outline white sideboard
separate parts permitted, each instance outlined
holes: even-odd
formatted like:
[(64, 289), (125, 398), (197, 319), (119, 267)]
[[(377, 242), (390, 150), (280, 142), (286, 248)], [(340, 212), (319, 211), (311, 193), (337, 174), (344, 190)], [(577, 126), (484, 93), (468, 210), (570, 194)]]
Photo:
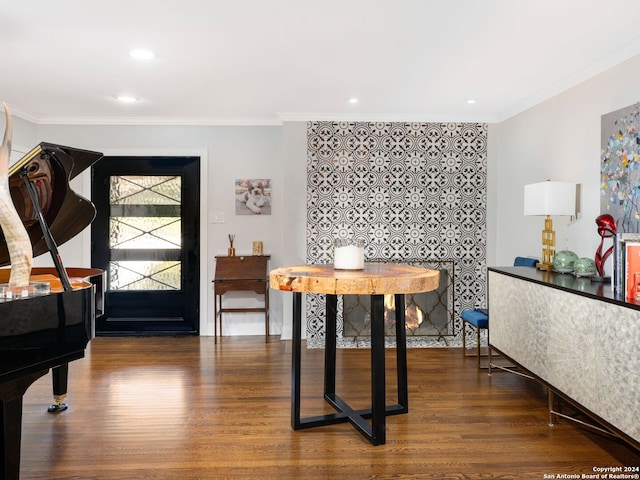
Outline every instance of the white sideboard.
[(489, 268), (488, 276), (489, 340), (491, 348), (505, 355), (560, 395), (569, 399), (621, 437), (638, 448), (640, 444), (640, 306), (616, 300), (608, 284), (592, 282), (587, 278), (577, 278), (572, 275), (538, 271), (527, 267)]

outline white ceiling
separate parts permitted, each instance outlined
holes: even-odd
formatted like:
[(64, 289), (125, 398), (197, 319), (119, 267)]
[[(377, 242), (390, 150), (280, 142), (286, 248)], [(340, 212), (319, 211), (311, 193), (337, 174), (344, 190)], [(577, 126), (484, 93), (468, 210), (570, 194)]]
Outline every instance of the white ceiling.
[[(38, 123), (123, 124), (278, 124), (285, 120), (500, 121), (640, 53), (640, 4), (635, 0), (73, 0), (0, 0), (0, 99), (8, 104), (14, 115)], [(146, 46), (158, 55), (153, 61), (139, 61), (128, 57), (129, 50)], [(124, 93), (140, 98), (135, 104), (119, 104), (114, 98)], [(350, 105), (348, 98), (357, 96), (359, 103)]]

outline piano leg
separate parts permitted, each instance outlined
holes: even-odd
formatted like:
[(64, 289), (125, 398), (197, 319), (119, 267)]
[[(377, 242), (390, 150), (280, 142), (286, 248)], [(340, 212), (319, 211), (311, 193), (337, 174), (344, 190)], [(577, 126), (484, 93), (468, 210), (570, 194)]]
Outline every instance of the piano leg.
[(18, 480), (20, 472), (21, 434), (22, 418), (23, 396), (28, 387), (39, 378), (47, 373), (47, 370), (30, 374), (8, 382), (0, 384), (0, 415), (2, 422), (2, 435), (0, 441), (0, 447), (2, 455), (0, 466), (0, 478), (7, 480)]
[(53, 395), (54, 403), (48, 407), (48, 412), (53, 413), (58, 413), (67, 409), (68, 405), (64, 401), (67, 395), (68, 373), (68, 363), (52, 368)]

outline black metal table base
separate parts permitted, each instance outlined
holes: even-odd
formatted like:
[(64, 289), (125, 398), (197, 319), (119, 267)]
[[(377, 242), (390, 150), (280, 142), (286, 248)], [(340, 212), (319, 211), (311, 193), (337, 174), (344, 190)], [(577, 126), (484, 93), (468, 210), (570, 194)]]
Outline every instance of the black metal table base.
[(395, 295), (396, 329), (396, 359), (398, 403), (393, 405), (385, 406), (385, 389), (386, 385), (385, 370), (384, 315), (384, 295), (371, 295), (371, 391), (372, 407), (367, 409), (354, 410), (335, 393), (336, 374), (336, 341), (337, 295), (326, 295), (326, 311), (324, 375), (324, 399), (338, 412), (330, 414), (300, 418), (301, 343), (301, 326), (302, 294), (294, 291), (293, 298), (293, 335), (292, 358), (292, 428), (295, 430), (349, 422), (374, 445), (383, 445), (386, 441), (386, 415), (408, 413), (408, 394), (405, 320), (404, 294)]

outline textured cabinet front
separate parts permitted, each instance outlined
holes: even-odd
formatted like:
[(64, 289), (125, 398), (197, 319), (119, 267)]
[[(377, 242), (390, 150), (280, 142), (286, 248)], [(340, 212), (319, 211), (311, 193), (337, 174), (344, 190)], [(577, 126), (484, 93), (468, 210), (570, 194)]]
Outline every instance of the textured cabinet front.
[(489, 286), (490, 344), (552, 387), (573, 400), (634, 440), (640, 442), (640, 316), (640, 311), (632, 308), (496, 272), (489, 271)]

